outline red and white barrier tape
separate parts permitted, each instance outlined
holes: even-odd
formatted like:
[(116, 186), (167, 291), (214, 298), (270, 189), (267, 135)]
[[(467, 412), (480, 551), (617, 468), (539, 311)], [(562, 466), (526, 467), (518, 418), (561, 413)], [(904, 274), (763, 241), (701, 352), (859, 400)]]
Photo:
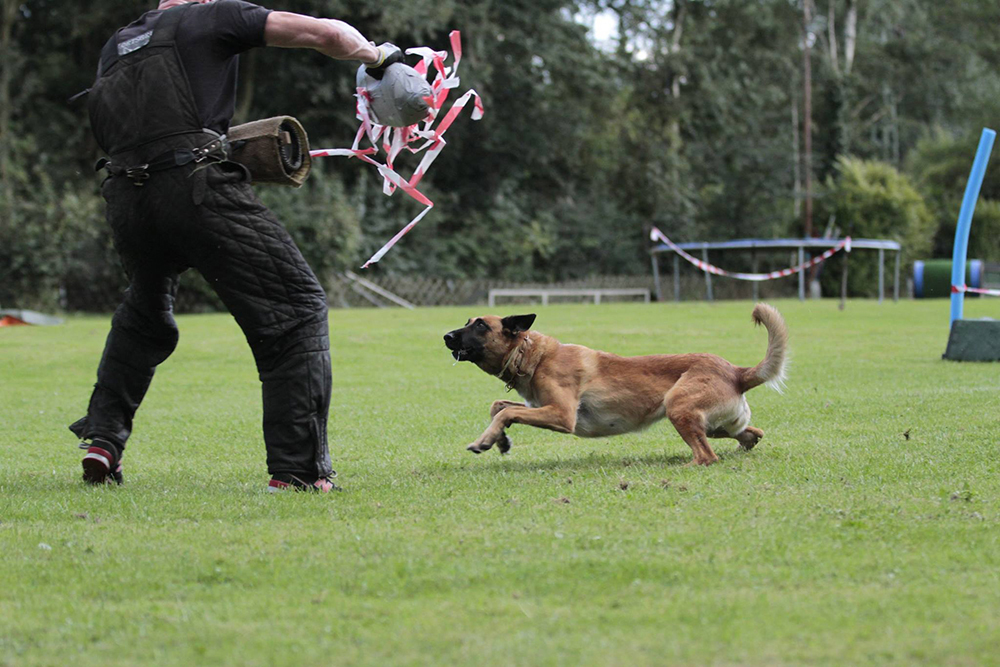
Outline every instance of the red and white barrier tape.
[(748, 281), (763, 281), (790, 276), (816, 265), (824, 261), (840, 250), (851, 251), (851, 237), (847, 237), (835, 246), (827, 250), (820, 255), (809, 260), (798, 266), (767, 273), (748, 273), (730, 272), (698, 259), (684, 251), (655, 227), (650, 231), (650, 238), (653, 242), (658, 240), (664, 243), (679, 255), (700, 269), (713, 274)]
[[(446, 144), (443, 136), (471, 99), (473, 103), (472, 120), (480, 120), (484, 114), (484, 107), (478, 94), (470, 89), (455, 101), (436, 128), (432, 127), (439, 116), (452, 89), (457, 88), (460, 82), (457, 72), (462, 56), (460, 31), (450, 32), (450, 40), (454, 61), (450, 68), (444, 65), (448, 51), (437, 51), (424, 47), (408, 48), (405, 53), (419, 55), (423, 58), (414, 68), (422, 74), (427, 74), (432, 66), (437, 74), (431, 86), (432, 92), (426, 100), (430, 108), (427, 117), (423, 122), (402, 128), (396, 128), (375, 124), (371, 119), (367, 94), (364, 88), (357, 88), (357, 117), (361, 124), (351, 149), (324, 149), (309, 151), (312, 157), (342, 156), (359, 159), (375, 166), (383, 178), (383, 193), (390, 197), (398, 188), (426, 207), (372, 256), (361, 268), (366, 268), (378, 261), (433, 208), (434, 203), (416, 188)], [(410, 178), (405, 180), (394, 168), (394, 162), (403, 149), (413, 154), (426, 151)], [(379, 150), (379, 137), (387, 156), (384, 165), (373, 158)], [(360, 149), (361, 141), (366, 135), (372, 146)]]
[(991, 296), (1000, 296), (1000, 290), (993, 289), (973, 288), (963, 284), (959, 286), (952, 285), (951, 290), (952, 293), (972, 293)]

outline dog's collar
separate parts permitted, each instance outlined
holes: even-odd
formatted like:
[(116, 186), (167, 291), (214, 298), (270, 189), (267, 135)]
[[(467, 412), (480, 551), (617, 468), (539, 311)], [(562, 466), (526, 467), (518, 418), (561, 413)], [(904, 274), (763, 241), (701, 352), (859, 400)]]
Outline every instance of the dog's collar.
[(520, 367), (521, 360), (523, 362), (525, 348), (531, 345), (530, 335), (526, 333), (523, 339), (508, 354), (505, 358), (501, 370), (495, 375), (502, 380), (504, 375), (510, 370), (511, 374), (510, 380), (506, 382), (505, 389), (508, 392), (514, 389), (517, 379), (526, 375)]

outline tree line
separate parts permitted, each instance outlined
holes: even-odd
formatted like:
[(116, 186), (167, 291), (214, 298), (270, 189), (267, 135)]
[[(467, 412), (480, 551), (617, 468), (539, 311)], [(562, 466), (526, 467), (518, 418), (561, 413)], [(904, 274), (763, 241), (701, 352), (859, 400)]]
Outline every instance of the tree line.
[[(280, 0), (269, 7), (348, 20), (373, 40), (446, 49), (450, 29), (463, 31), (462, 85), (481, 93), (488, 113), (479, 124), (463, 118), (448, 131), (448, 145), (421, 187), (437, 206), (374, 272), (539, 281), (647, 271), (645, 231), (654, 224), (677, 240), (846, 234), (903, 240), (908, 259), (948, 254), (961, 194), (981, 127), (1000, 125), (1000, 6), (993, 0), (944, 3), (922, 0), (510, 0)], [(0, 0), (0, 304), (90, 310), (111, 309), (126, 282), (114, 254), (92, 165), (100, 153), (91, 136), (84, 106), (66, 100), (91, 84), (101, 46), (113, 31), (156, 4), (121, 0)], [(260, 189), (320, 275), (356, 266), (420, 209), (402, 196), (383, 197), (378, 176), (357, 161), (326, 159), (301, 190)], [(353, 98), (355, 66), (303, 52), (259, 48), (243, 58), (236, 123), (286, 113), (303, 121), (315, 148), (349, 146), (357, 127)], [(1000, 167), (989, 172), (973, 231), (971, 255), (1000, 261)], [(190, 308), (212, 305), (210, 290), (187, 273), (181, 303)], [(590, 30), (595, 16), (618, 27), (607, 40), (596, 40)], [(851, 290), (862, 295), (868, 287), (860, 270)]]

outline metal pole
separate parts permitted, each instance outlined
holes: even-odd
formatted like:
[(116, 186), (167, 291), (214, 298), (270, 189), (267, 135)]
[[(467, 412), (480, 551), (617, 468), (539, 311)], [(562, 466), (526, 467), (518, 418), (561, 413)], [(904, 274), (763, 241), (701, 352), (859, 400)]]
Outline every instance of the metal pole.
[[(798, 273), (798, 296), (800, 301), (805, 301), (805, 271), (801, 269)], [(798, 265), (800, 266), (805, 263), (804, 254), (804, 247), (799, 245), (798, 252)]]
[(658, 254), (656, 253), (651, 253), (651, 259), (654, 282), (654, 285), (657, 301), (662, 301), (662, 293), (659, 269)]
[(884, 249), (879, 247), (878, 254), (878, 260), (879, 264), (878, 271), (878, 303), (882, 305), (884, 298)]
[(673, 255), (673, 272), (674, 294), (674, 302), (681, 302), (680, 290), (679, 269), (680, 267), (679, 256), (675, 252)]
[(895, 262), (894, 275), (893, 298), (894, 302), (899, 302), (900, 269), (901, 255), (901, 249), (896, 251)]
[[(707, 298), (708, 301), (713, 301), (713, 297), (711, 275), (710, 271), (705, 271), (706, 284)], [(703, 247), (702, 252), (703, 257), (703, 261), (707, 264), (709, 263), (708, 252), (707, 248)]]
[[(758, 273), (758, 259), (756, 249), (752, 247), (751, 251), (752, 273)], [(753, 280), (752, 287), (752, 297), (754, 302), (759, 301), (759, 282)]]
[(841, 285), (841, 290), (839, 310), (843, 311), (846, 305), (848, 278), (848, 266), (849, 258), (851, 253), (845, 251), (843, 257)]

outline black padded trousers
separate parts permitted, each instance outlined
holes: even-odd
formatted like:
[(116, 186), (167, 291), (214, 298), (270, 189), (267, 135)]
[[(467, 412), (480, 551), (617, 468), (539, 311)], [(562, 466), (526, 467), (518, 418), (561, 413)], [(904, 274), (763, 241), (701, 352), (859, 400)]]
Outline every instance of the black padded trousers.
[(257, 198), (241, 165), (222, 163), (196, 169), (185, 167), (154, 173), (140, 188), (124, 177), (107, 178), (102, 188), (116, 247), (130, 281), (124, 300), (115, 312), (86, 417), (69, 427), (82, 439), (103, 438), (123, 448), (131, 432), (133, 417), (151, 382), (156, 367), (172, 353), (179, 339), (172, 311), (180, 273), (190, 267), (201, 273), (236, 319), (252, 349), (263, 388), (263, 431), (269, 472), (323, 477), (332, 473), (326, 433), (331, 387), (327, 304), (323, 289), (286, 230)]

